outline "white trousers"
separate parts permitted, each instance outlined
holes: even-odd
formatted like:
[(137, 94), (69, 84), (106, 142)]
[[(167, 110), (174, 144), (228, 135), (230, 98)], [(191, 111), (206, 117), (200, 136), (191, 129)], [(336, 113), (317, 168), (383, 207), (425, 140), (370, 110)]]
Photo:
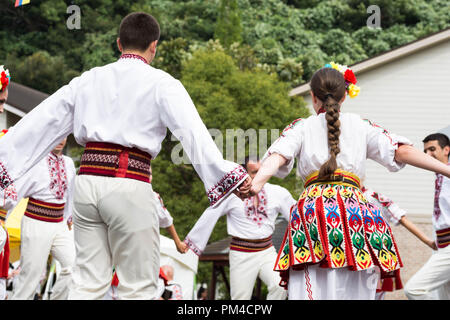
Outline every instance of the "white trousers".
[(60, 262), (62, 269), (55, 283), (53, 292), (49, 299), (56, 300), (63, 300), (67, 299), (75, 257), (75, 252), (73, 236), (69, 230), (66, 221), (56, 223), (50, 222), (46, 222), (23, 216), (21, 223), (21, 227), (20, 264), (21, 270), (16, 279), (11, 299), (18, 300), (28, 300), (33, 298), (42, 275), (46, 270), (49, 253)]
[(118, 295), (119, 299), (155, 299), (157, 281), (159, 273), (159, 224), (157, 214), (157, 200), (150, 184), (131, 179), (82, 175), (75, 178), (74, 202), (74, 211), (73, 216), (76, 252), (76, 261), (73, 276), (73, 285), (69, 294), (69, 299), (103, 299), (111, 285), (113, 265), (119, 278)]
[(442, 300), (450, 300), (450, 245), (444, 248), (439, 249), (433, 254), (421, 269), (410, 278), (404, 288), (405, 295), (410, 299), (415, 300), (433, 300), (437, 299)]
[(6, 290), (7, 292), (6, 287), (7, 283), (5, 282), (7, 281), (6, 278), (0, 278), (0, 300), (5, 300), (6, 298)]
[(380, 276), (378, 272), (373, 268), (361, 271), (351, 271), (346, 268), (332, 269), (321, 268), (317, 265), (311, 265), (302, 270), (298, 271), (290, 270), (288, 286), (288, 296), (289, 300), (374, 300), (378, 281)]
[(230, 292), (232, 300), (251, 300), (253, 290), (257, 276), (266, 284), (268, 291), (267, 300), (282, 300), (286, 299), (286, 290), (279, 286), (280, 278), (279, 273), (273, 270), (277, 254), (273, 246), (265, 250), (257, 252), (242, 252), (234, 250), (230, 250), (229, 254), (230, 274)]

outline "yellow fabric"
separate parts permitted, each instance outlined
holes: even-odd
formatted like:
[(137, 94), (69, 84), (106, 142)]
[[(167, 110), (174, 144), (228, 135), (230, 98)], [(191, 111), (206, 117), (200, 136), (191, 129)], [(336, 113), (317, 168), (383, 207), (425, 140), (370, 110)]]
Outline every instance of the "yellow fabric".
[(7, 219), (5, 225), (9, 235), (10, 257), (10, 262), (14, 262), (20, 259), (20, 250), (21, 228), (21, 221), (28, 203), (28, 198), (23, 198), (13, 210)]

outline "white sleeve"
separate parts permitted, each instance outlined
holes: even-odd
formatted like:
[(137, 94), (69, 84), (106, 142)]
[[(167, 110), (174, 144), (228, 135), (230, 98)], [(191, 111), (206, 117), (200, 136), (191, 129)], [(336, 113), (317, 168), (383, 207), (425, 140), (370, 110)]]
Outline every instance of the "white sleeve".
[(176, 80), (161, 82), (157, 97), (160, 107), (160, 114), (161, 120), (177, 138), (181, 143), (193, 166), (199, 176), (203, 182), (211, 205), (215, 205), (221, 201), (226, 197), (246, 179), (248, 175), (245, 169), (241, 166), (235, 163), (225, 160), (217, 147), (200, 117), (190, 97), (180, 81)]
[(24, 174), (18, 179), (14, 182), (17, 192), (15, 197), (4, 197), (2, 207), (8, 211), (6, 218), (7, 219), (14, 209), (19, 203), (23, 198), (27, 198), (34, 193), (39, 191), (39, 182), (36, 178), (36, 171), (40, 171), (39, 164), (37, 164)]
[(276, 153), (281, 155), (289, 161), (286, 164), (279, 168), (278, 172), (274, 175), (277, 177), (283, 178), (287, 176), (293, 168), (295, 160), (299, 153), (303, 142), (302, 125), (302, 119), (300, 118), (295, 120), (289, 125), (284, 129), (280, 136), (269, 148), (261, 160), (263, 161), (272, 154)]
[(73, 79), (69, 84), (64, 86), (57, 91), (41, 103), (25, 116), (0, 139), (0, 198), (3, 199), (9, 197), (17, 199), (17, 192), (14, 183), (19, 178), (50, 152), (59, 142), (73, 131), (73, 118), (76, 87), (79, 77)]
[(72, 215), (73, 209), (73, 200), (74, 186), (76, 173), (76, 169), (74, 163), (72, 159), (68, 157), (64, 157), (65, 161), (67, 173), (67, 180), (68, 184), (67, 193), (67, 198), (66, 203), (64, 209), (64, 220), (65, 220), (69, 219)]
[(166, 207), (165, 207), (162, 199), (158, 193), (154, 192), (156, 197), (158, 200), (158, 209), (159, 227), (162, 228), (166, 228), (172, 225), (173, 223), (173, 219)]
[(384, 218), (394, 225), (398, 225), (402, 217), (406, 215), (406, 211), (393, 202), (391, 199), (372, 190), (368, 189), (364, 194), (368, 201), (377, 206), (381, 211)]
[(413, 145), (407, 138), (394, 134), (389, 133), (387, 130), (366, 119), (364, 122), (367, 129), (367, 158), (371, 159), (386, 167), (389, 171), (394, 172), (401, 169), (406, 165), (403, 163), (398, 163), (395, 159), (395, 152), (398, 148), (400, 144)]
[(296, 205), (297, 201), (293, 198), (290, 192), (286, 189), (282, 187), (278, 187), (280, 188), (278, 200), (279, 200), (279, 213), (281, 213), (284, 219), (289, 222), (290, 218), (290, 214), (292, 206)]
[(214, 207), (210, 207), (205, 210), (201, 216), (197, 221), (186, 237), (184, 241), (194, 253), (200, 256), (205, 248), (207, 244), (213, 230), (216, 224), (220, 217), (226, 214), (227, 208), (227, 201), (222, 201), (219, 205)]

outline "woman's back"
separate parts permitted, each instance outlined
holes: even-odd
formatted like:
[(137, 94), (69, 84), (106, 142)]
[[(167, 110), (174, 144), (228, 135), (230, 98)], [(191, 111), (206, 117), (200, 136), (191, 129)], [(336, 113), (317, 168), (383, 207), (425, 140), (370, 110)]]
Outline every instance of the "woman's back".
[[(392, 171), (398, 170), (403, 166), (394, 161), (394, 155), (399, 143), (411, 144), (406, 138), (393, 134), (367, 120), (363, 120), (359, 115), (351, 113), (339, 113), (340, 126), (339, 145), (340, 151), (336, 157), (337, 167), (341, 169), (352, 173), (363, 179), (365, 175), (366, 159), (370, 158), (378, 162)], [(298, 119), (285, 129), (278, 140), (269, 148), (268, 154), (278, 153), (290, 160), (285, 166), (280, 168), (278, 176), (286, 176), (292, 168), (294, 159), (297, 158), (297, 168), (302, 179), (319, 170), (324, 163), (330, 158), (327, 123), (324, 112), (305, 119)]]

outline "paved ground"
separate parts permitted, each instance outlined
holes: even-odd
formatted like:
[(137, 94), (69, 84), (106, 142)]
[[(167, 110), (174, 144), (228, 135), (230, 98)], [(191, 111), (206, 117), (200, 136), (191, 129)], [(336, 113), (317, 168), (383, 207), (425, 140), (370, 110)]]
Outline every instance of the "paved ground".
[[(404, 286), (411, 276), (420, 269), (432, 254), (432, 250), (424, 244), (402, 226), (398, 226), (392, 226), (392, 228), (404, 266), (401, 270), (402, 281)], [(415, 225), (431, 238), (433, 237), (433, 233), (431, 219), (431, 215), (408, 215), (408, 219), (412, 221)], [(408, 300), (402, 290), (398, 290), (391, 293), (387, 293), (385, 297), (386, 300)]]

